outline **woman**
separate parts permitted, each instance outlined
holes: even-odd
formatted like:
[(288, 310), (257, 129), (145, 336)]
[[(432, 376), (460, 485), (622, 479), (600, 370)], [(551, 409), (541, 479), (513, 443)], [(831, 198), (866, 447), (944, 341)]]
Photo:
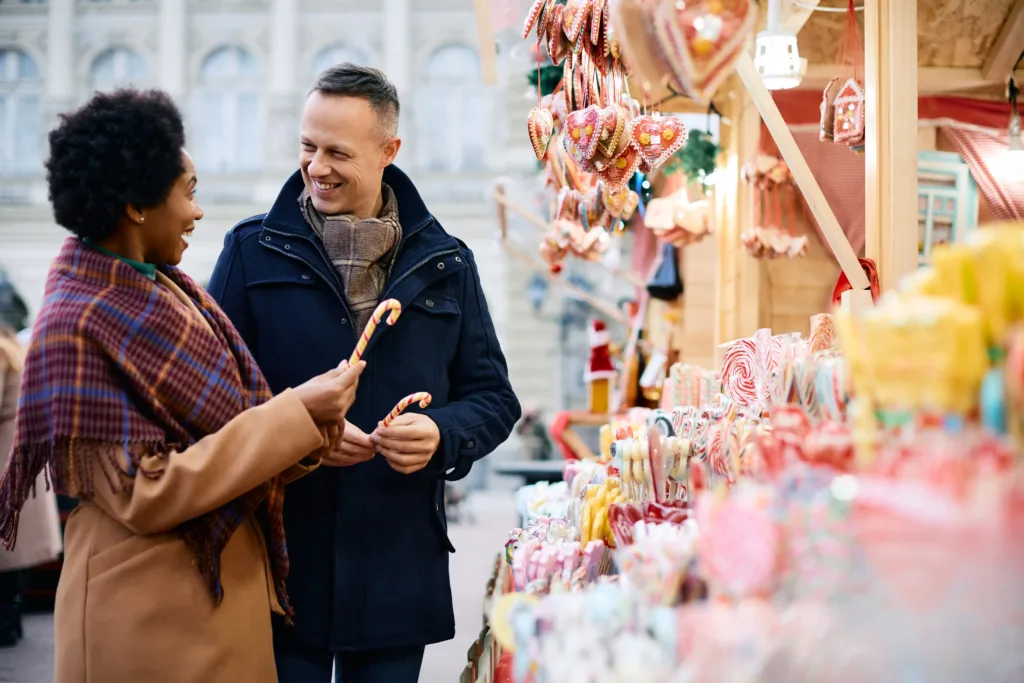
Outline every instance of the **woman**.
[(271, 611), (290, 615), (284, 582), (289, 568), (281, 517), (285, 483), (317, 466), (328, 430), (337, 432), (353, 399), (362, 365), (335, 369), (275, 398), (228, 318), (188, 276), (176, 269), (202, 211), (195, 201), (196, 173), (186, 151), (181, 115), (169, 97), (161, 92), (124, 90), (97, 96), (51, 131), (47, 178), (56, 221), (72, 232), (52, 265), (25, 365), (14, 450), (0, 484), (0, 534), (9, 547), (15, 540), (19, 513), (40, 471), (45, 467), (57, 490), (82, 500), (66, 523), (64, 567), (58, 587), (55, 610), (56, 682), (275, 682), (272, 650)]
[[(26, 591), (28, 569), (57, 559), (61, 551), (60, 523), (55, 493), (45, 489), (45, 476), (41, 472), (36, 481), (37, 496), (27, 501), (21, 517), (22, 541), (13, 551), (0, 550), (0, 647), (15, 646), (22, 636), (22, 609)], [(24, 354), (12, 331), (0, 319), (0, 472), (4, 469), (14, 440), (15, 420), (20, 380)]]

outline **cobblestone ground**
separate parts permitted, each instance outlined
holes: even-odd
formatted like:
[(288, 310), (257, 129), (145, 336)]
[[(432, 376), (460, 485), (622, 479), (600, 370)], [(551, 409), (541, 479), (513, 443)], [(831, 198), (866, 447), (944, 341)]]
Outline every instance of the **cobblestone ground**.
[[(517, 523), (512, 492), (479, 492), (473, 494), (466, 506), (474, 520), (451, 525), (450, 536), (457, 551), (451, 558), (451, 572), (457, 628), (456, 638), (452, 641), (428, 647), (419, 683), (456, 683), (465, 664), (466, 652), (481, 628), (481, 606), (482, 594), (496, 553), (501, 550), (508, 531)], [(0, 683), (53, 683), (53, 623), (51, 614), (32, 614), (25, 621), (25, 639), (14, 649), (0, 649)]]

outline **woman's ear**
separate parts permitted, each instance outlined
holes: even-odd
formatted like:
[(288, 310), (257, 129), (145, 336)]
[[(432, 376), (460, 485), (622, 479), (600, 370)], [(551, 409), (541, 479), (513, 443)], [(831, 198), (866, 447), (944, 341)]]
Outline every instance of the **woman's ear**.
[(127, 218), (132, 222), (138, 224), (143, 224), (145, 221), (145, 217), (143, 211), (139, 208), (132, 205), (126, 205), (125, 212)]

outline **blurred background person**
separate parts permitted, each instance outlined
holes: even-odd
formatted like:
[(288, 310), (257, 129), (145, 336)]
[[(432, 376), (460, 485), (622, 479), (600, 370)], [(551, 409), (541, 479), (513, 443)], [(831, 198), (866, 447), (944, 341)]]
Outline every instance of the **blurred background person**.
[[(47, 485), (44, 472), (35, 479), (36, 495), (27, 500), (21, 516), (19, 544), (10, 552), (0, 547), (0, 647), (12, 647), (23, 637), (22, 618), (28, 583), (28, 569), (56, 559), (61, 554), (61, 533), (55, 493)], [(24, 352), (6, 318), (14, 317), (9, 307), (1, 307), (0, 312), (0, 471), (4, 471), (13, 444), (20, 382), (24, 358)]]

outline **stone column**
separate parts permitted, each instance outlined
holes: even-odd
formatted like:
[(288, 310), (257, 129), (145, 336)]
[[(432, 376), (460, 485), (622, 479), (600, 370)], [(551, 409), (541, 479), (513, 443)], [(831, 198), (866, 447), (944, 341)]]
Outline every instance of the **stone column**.
[(181, 105), (186, 92), (186, 3), (182, 0), (160, 0), (159, 11), (159, 79), (160, 88), (166, 91)]
[(413, 59), (410, 48), (412, 41), (410, 26), (412, 17), (411, 0), (383, 0), (380, 25), (382, 34), (381, 41), (383, 52), (382, 69), (398, 90), (401, 107), (399, 130), (404, 143), (396, 163), (411, 167), (416, 156), (414, 146), (415, 136), (412, 129), (414, 123), (415, 95), (410, 71)]
[(48, 14), (46, 89), (45, 114), (51, 123), (55, 123), (58, 114), (68, 110), (73, 106), (75, 93), (75, 42), (74, 37), (75, 0), (50, 0)]
[(299, 10), (299, 0), (272, 0), (270, 14), (270, 37), (269, 86), (267, 107), (266, 134), (267, 146), (265, 159), (267, 168), (271, 172), (274, 182), (280, 182), (286, 174), (297, 167), (298, 149), (298, 126), (303, 94), (309, 80), (299, 68), (299, 34), (298, 30)]
[(400, 95), (405, 95), (411, 83), (410, 73), (411, 57), (410, 52), (411, 38), (410, 34), (411, 14), (411, 0), (384, 0), (382, 23), (384, 56), (383, 69), (390, 79), (398, 88)]

